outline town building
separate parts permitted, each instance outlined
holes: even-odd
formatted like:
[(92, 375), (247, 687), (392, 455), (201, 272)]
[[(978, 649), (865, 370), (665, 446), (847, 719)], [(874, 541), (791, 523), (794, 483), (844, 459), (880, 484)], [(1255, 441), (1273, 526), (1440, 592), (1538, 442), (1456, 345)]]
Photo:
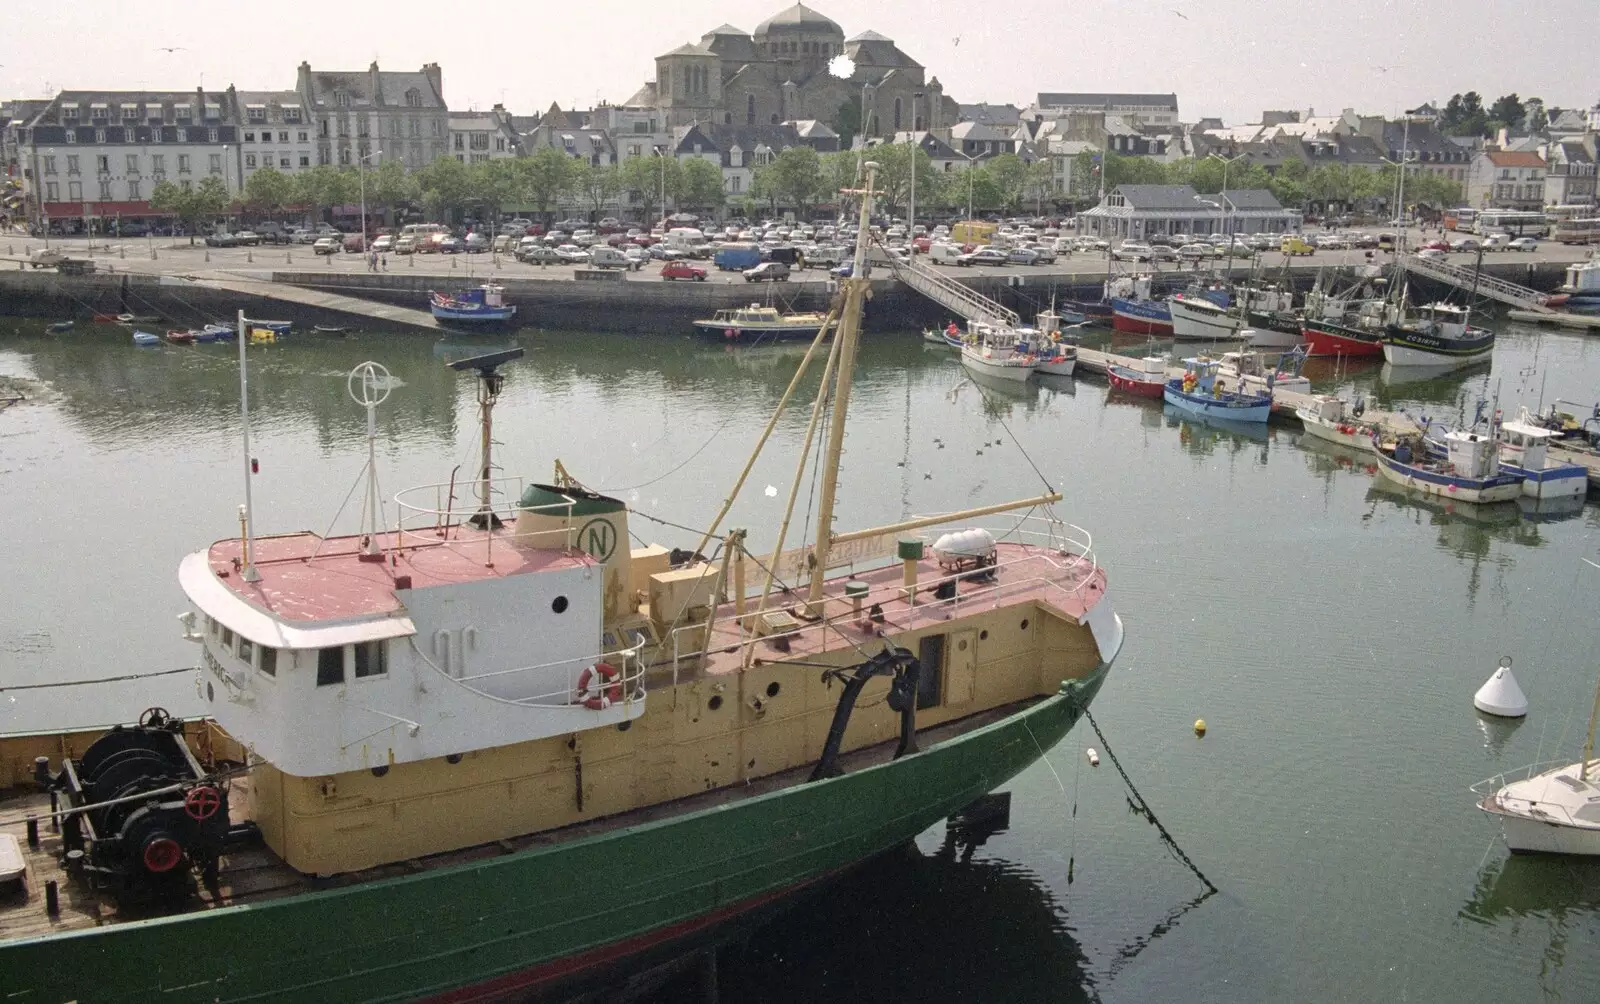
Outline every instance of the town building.
[(1178, 102), (1175, 94), (1039, 92), (1033, 113), (1101, 112), (1122, 117), (1136, 127), (1144, 125), (1175, 127), (1180, 124)]
[(969, 121), (957, 123), (948, 130), (948, 145), (967, 160), (979, 162), (1003, 153), (1017, 153), (1018, 142), (1014, 131)]
[(1104, 197), (1100, 204), (1079, 214), (1079, 234), (1110, 239), (1144, 240), (1158, 235), (1189, 234), (1200, 236), (1223, 233), (1282, 233), (1299, 231), (1303, 218), (1297, 210), (1284, 209), (1270, 191), (1264, 189), (1234, 190), (1202, 197), (1189, 185), (1120, 185)]
[(449, 154), (462, 163), (472, 164), (517, 157), (520, 152), (521, 138), (511, 124), (511, 117), (502, 105), (496, 104), (488, 112), (466, 111), (448, 111)]
[(448, 111), (443, 94), (441, 68), (433, 62), (414, 72), (381, 71), (374, 61), (366, 71), (314, 71), (306, 61), (298, 67), (297, 91), (312, 121), (318, 164), (354, 165), (357, 158), (370, 158), (368, 164), (392, 160), (401, 162), (409, 170), (417, 170), (446, 154), (448, 141)]
[(268, 166), (290, 175), (310, 168), (316, 164), (317, 149), (310, 120), (298, 91), (238, 91), (229, 88), (231, 118), (240, 124), (240, 143), (230, 153), (236, 175), (246, 181), (256, 171)]
[[(884, 35), (869, 30), (847, 40), (840, 26), (822, 14), (798, 2), (764, 21), (750, 34), (725, 24), (657, 58), (655, 79), (647, 83), (625, 104), (658, 109), (669, 128), (707, 122), (728, 125), (776, 125), (788, 121), (819, 120), (841, 135), (855, 135), (864, 119), (869, 135), (886, 135), (898, 130), (945, 127), (957, 121), (959, 106), (944, 94), (940, 82)], [(840, 55), (848, 56), (853, 70), (847, 78), (834, 75), (829, 68)]]
[(1389, 161), (1395, 163), (1406, 162), (1408, 174), (1423, 173), (1465, 185), (1471, 160), (1471, 152), (1440, 133), (1432, 120), (1425, 118), (1387, 120), (1380, 116), (1362, 116), (1359, 121), (1358, 133), (1375, 142)]
[(157, 216), (148, 203), (155, 186), (166, 180), (188, 189), (207, 177), (217, 177), (231, 194), (238, 194), (243, 179), (237, 168), (241, 128), (234, 114), (235, 94), (198, 88), (193, 91), (62, 91), (16, 132), (20, 159), (34, 184), (35, 200), (28, 209), (31, 222), (71, 229), (106, 226), (110, 220)]
[(1548, 163), (1536, 153), (1524, 151), (1490, 151), (1480, 152), (1471, 162), (1466, 189), (1466, 200), (1469, 205), (1480, 208), (1536, 210), (1545, 206), (1545, 178)]
[(1549, 143), (1544, 149), (1544, 156), (1548, 166), (1544, 181), (1543, 201), (1547, 205), (1578, 205), (1593, 206), (1597, 204), (1597, 165), (1596, 134), (1588, 133), (1582, 138)]
[(716, 123), (697, 123), (685, 129), (673, 151), (675, 158), (681, 162), (698, 158), (707, 160), (719, 167), (723, 176), (725, 196), (731, 201), (748, 195), (753, 187), (756, 170), (771, 164), (781, 152), (789, 148), (804, 145), (794, 125), (785, 123), (774, 125), (731, 125)]

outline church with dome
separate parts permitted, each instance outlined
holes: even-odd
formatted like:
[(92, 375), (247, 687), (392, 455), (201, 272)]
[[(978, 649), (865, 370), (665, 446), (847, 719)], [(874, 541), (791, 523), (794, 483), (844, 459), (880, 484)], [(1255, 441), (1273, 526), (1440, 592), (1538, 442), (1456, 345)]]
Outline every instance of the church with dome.
[[(631, 106), (659, 109), (668, 128), (698, 124), (751, 126), (806, 121), (822, 122), (841, 134), (855, 134), (855, 105), (865, 97), (872, 135), (885, 136), (904, 130), (945, 128), (957, 123), (959, 106), (944, 94), (937, 77), (926, 78), (924, 67), (899, 49), (892, 39), (870, 29), (847, 39), (838, 23), (798, 2), (758, 25), (752, 35), (727, 24), (656, 58), (656, 76), (626, 103)], [(848, 76), (838, 76), (829, 68), (839, 56), (847, 56), (852, 66)]]

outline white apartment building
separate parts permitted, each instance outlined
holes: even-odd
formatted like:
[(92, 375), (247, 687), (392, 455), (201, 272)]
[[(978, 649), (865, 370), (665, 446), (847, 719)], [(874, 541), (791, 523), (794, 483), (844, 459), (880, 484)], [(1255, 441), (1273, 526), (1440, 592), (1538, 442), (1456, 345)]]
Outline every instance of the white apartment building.
[(487, 112), (465, 111), (448, 112), (449, 144), (447, 152), (461, 162), (471, 164), (517, 157), (520, 149), (520, 138), (511, 123), (511, 118), (502, 105), (497, 104)]
[(311, 168), (316, 162), (317, 148), (309, 116), (297, 91), (234, 91), (230, 89), (234, 117), (241, 135), (240, 142), (229, 151), (237, 177), (245, 179), (261, 168), (272, 167), (288, 175)]
[(154, 216), (148, 201), (155, 186), (165, 179), (187, 189), (210, 175), (222, 180), (231, 194), (238, 193), (242, 179), (233, 158), (238, 153), (239, 127), (232, 117), (230, 93), (198, 89), (188, 92), (106, 91), (62, 91), (17, 132), (19, 154), (38, 199), (29, 206), (33, 221), (68, 221), (69, 227), (85, 221)]
[(297, 90), (312, 122), (312, 131), (316, 144), (316, 163), (343, 166), (356, 164), (358, 158), (371, 157), (369, 164), (398, 159), (409, 170), (417, 170), (446, 154), (449, 142), (448, 111), (442, 93), (442, 71), (437, 63), (426, 64), (418, 71), (380, 71), (375, 61), (364, 71), (315, 71), (304, 61), (298, 68)]

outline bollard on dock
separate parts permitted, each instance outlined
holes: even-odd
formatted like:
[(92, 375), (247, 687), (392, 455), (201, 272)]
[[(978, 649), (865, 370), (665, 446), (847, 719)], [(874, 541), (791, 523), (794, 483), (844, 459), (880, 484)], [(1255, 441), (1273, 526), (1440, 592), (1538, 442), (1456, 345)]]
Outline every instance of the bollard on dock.
[(47, 913), (52, 919), (60, 915), (58, 882), (54, 878), (45, 882), (45, 900)]
[(29, 848), (36, 850), (40, 847), (40, 841), (38, 819), (36, 814), (30, 813), (26, 816), (26, 837)]

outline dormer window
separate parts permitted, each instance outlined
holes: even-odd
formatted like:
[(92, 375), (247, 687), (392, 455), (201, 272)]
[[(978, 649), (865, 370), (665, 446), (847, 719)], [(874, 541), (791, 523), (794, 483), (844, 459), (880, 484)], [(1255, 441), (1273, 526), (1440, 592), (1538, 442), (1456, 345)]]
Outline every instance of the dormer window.
[(404, 96), (406, 106), (415, 108), (422, 106), (422, 97), (419, 90), (413, 88), (407, 90)]
[(108, 117), (109, 111), (107, 104), (96, 103), (91, 105), (91, 120), (102, 121)]
[(254, 123), (261, 123), (266, 121), (266, 106), (258, 105), (247, 106), (247, 117), (249, 122)]
[(349, 93), (342, 90), (337, 90), (334, 95), (335, 104), (340, 107), (349, 107), (351, 103)]

